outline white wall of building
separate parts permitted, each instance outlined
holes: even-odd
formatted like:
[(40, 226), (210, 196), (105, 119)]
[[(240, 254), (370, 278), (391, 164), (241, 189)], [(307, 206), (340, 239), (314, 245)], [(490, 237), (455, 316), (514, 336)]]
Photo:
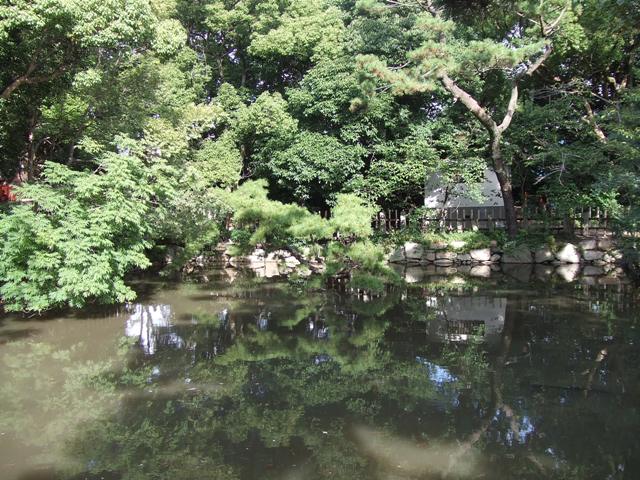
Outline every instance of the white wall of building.
[(479, 189), (481, 198), (475, 198), (469, 193), (470, 189), (469, 185), (463, 184), (446, 185), (443, 181), (441, 175), (437, 173), (432, 174), (425, 184), (425, 199), (424, 203), (425, 207), (434, 209), (464, 207), (503, 207), (504, 203), (496, 173), (491, 169), (486, 169), (484, 175), (483, 181), (479, 184)]

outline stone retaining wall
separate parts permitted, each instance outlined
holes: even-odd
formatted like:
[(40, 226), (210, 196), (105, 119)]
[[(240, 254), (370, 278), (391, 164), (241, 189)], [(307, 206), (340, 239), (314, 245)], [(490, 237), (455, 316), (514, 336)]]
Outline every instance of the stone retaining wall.
[[(549, 264), (553, 265), (572, 264), (586, 264), (600, 267), (618, 264), (622, 259), (622, 253), (611, 239), (603, 238), (599, 239), (584, 239), (577, 244), (565, 243), (552, 250), (549, 246), (543, 246), (533, 250), (526, 246), (520, 246), (510, 250), (503, 250), (496, 246), (490, 248), (472, 249), (464, 252), (464, 245), (459, 243), (448, 245), (444, 244), (429, 248), (414, 242), (408, 242), (390, 252), (387, 259), (389, 263), (393, 263), (413, 265), (433, 265), (441, 267), (448, 267), (456, 265), (528, 264)], [(448, 250), (452, 246), (456, 251)]]
[(320, 258), (312, 257), (306, 252), (295, 254), (291, 251), (284, 249), (267, 253), (264, 249), (256, 248), (250, 255), (242, 256), (233, 256), (227, 245), (227, 247), (222, 255), (226, 267), (237, 268), (247, 268), (253, 270), (256, 276), (268, 278), (287, 275), (294, 273), (302, 277), (307, 277), (314, 273), (322, 273), (325, 269), (324, 259)]

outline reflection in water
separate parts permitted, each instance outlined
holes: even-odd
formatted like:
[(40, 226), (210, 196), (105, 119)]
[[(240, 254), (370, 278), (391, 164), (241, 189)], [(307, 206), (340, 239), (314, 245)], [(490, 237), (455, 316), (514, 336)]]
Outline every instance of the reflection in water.
[(432, 442), (421, 444), (365, 426), (356, 426), (354, 430), (354, 435), (358, 444), (367, 455), (375, 459), (386, 472), (382, 478), (407, 478), (411, 478), (417, 475), (438, 478), (446, 477), (459, 478), (466, 478), (470, 476), (481, 476), (486, 473), (480, 468), (481, 454), (475, 450), (466, 450), (455, 442)]
[(183, 348), (185, 344), (183, 340), (174, 332), (170, 331), (172, 314), (170, 305), (151, 305), (133, 304), (128, 309), (130, 315), (126, 322), (125, 331), (126, 336), (138, 339), (138, 344), (146, 354), (153, 355), (159, 345), (168, 346), (178, 348)]
[[(463, 282), (410, 285), (366, 302), (332, 290), (299, 291), (286, 283), (239, 278), (230, 283), (216, 279), (212, 284), (163, 286), (119, 315), (28, 322), (10, 319), (0, 327), (0, 334), (28, 327), (33, 338), (25, 342), (20, 335), (0, 346), (0, 479), (22, 479), (49, 471), (49, 478), (188, 479), (387, 478), (636, 478), (640, 476), (640, 379), (638, 307), (633, 290), (559, 284), (521, 286), (506, 278), (468, 285)], [(70, 331), (77, 336), (69, 345)]]
[(429, 335), (435, 340), (440, 340), (458, 342), (468, 341), (472, 336), (481, 337), (488, 341), (493, 342), (499, 341), (500, 334), (504, 326), (506, 312), (507, 298), (499, 297), (477, 296), (455, 296), (433, 297), (427, 298), (426, 304), (428, 309), (435, 311), (435, 319), (428, 324)]
[(429, 378), (434, 384), (440, 387), (444, 386), (446, 384), (451, 383), (457, 381), (457, 378), (451, 373), (449, 369), (436, 364), (422, 357), (418, 356), (416, 358), (417, 362), (425, 366), (427, 370)]

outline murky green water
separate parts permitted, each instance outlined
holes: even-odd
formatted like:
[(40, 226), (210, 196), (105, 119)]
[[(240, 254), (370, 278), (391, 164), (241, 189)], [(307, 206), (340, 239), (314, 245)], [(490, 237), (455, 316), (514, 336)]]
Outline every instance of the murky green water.
[(116, 309), (51, 318), (19, 319), (4, 317), (0, 326), (0, 479), (232, 479), (587, 478), (640, 478), (640, 336), (637, 294), (630, 285), (592, 285), (549, 280), (525, 283), (500, 275), (464, 283), (460, 277), (424, 277), (421, 282), (368, 301), (324, 289), (310, 290), (282, 281), (211, 276), (208, 284), (144, 284), (139, 303)]

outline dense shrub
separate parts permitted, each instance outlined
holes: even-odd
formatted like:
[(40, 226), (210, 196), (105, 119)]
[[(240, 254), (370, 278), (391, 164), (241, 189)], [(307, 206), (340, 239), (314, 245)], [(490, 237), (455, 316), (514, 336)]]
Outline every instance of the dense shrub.
[(366, 238), (372, 235), (372, 218), (376, 212), (377, 208), (362, 198), (355, 194), (339, 194), (332, 210), (331, 224), (341, 236), (359, 238)]
[(274, 249), (326, 240), (332, 238), (333, 230), (328, 221), (302, 207), (291, 204), (287, 204), (267, 198), (266, 181), (261, 180), (246, 182), (233, 192), (222, 196), (233, 213), (234, 230), (232, 236), (238, 253), (247, 253), (252, 248), (259, 244)]
[(124, 282), (125, 275), (132, 270), (150, 266), (144, 251), (149, 247), (152, 227), (151, 214), (151, 200), (158, 195), (150, 179), (150, 173), (136, 157), (113, 154), (103, 158), (101, 174), (96, 174), (73, 171), (62, 165), (51, 163), (46, 166), (43, 182), (26, 186), (19, 190), (20, 197), (30, 200), (34, 203), (16, 206), (10, 214), (0, 217), (0, 291), (7, 310), (41, 311), (58, 306), (81, 307), (91, 300), (103, 303), (122, 302), (134, 298), (135, 294)]
[(383, 247), (375, 244), (369, 240), (361, 240), (348, 245), (336, 243), (329, 245), (327, 263), (327, 275), (334, 276), (350, 276), (350, 287), (377, 292), (382, 291), (387, 284), (399, 283), (400, 279), (397, 273), (386, 265)]

